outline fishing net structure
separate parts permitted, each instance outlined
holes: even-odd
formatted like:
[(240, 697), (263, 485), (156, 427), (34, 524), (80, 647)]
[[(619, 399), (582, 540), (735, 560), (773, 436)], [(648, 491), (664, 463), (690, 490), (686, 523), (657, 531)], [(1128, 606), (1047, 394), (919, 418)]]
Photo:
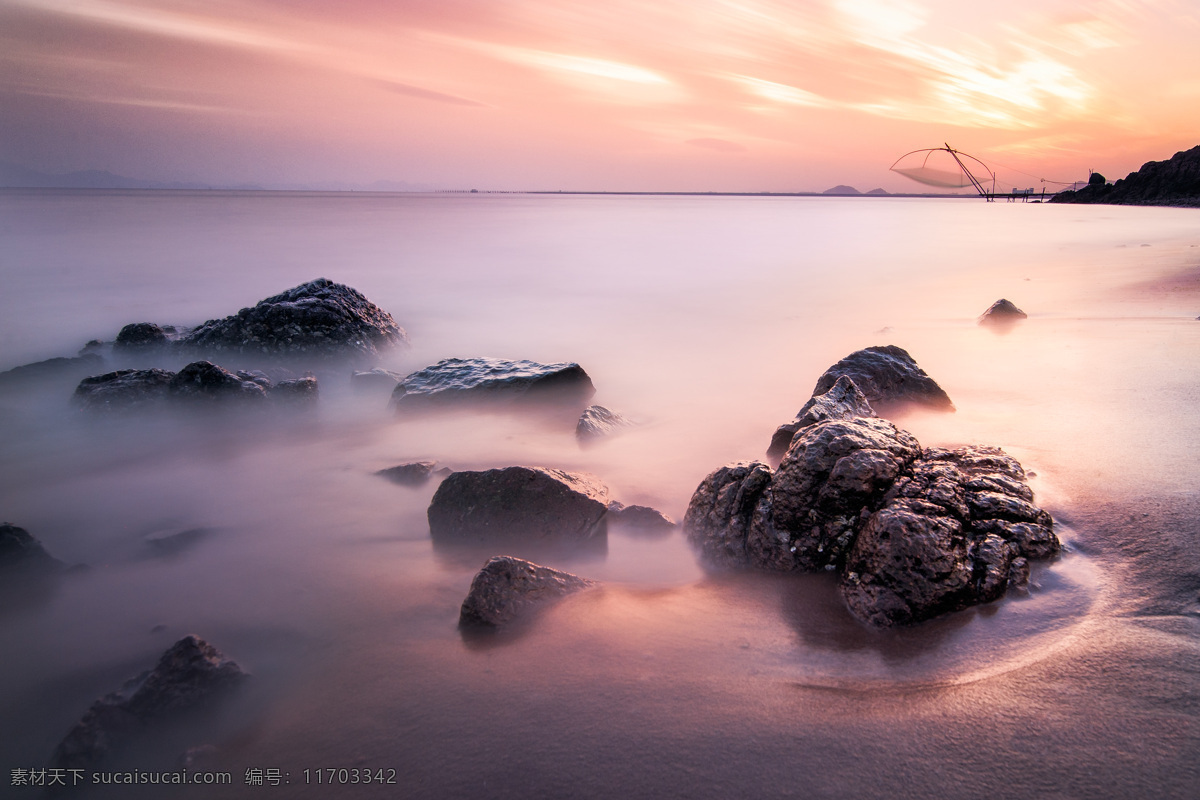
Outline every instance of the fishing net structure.
[(952, 189), (973, 187), (985, 198), (990, 194), (985, 188), (985, 182), (991, 182), (994, 191), (995, 175), (983, 162), (972, 156), (953, 149), (947, 145), (939, 148), (931, 148), (913, 151), (902, 156), (889, 169), (924, 185)]

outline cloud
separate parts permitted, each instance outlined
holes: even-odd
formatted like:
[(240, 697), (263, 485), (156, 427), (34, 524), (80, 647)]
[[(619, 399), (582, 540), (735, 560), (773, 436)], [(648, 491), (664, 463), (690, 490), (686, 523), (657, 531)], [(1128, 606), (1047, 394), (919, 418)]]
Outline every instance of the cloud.
[(486, 104), (454, 95), (435, 91), (392, 80), (379, 79), (378, 83), (388, 90), (400, 94), (426, 100), (457, 105), (475, 107), (486, 107)]
[(736, 152), (744, 152), (748, 149), (740, 144), (726, 140), (715, 138), (698, 138), (687, 140), (687, 144), (702, 148), (716, 151), (729, 153)]

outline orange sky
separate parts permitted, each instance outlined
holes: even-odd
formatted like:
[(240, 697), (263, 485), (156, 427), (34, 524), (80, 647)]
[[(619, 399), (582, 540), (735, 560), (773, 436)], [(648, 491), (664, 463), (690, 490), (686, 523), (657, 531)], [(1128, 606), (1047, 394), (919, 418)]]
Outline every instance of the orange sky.
[(1200, 142), (1200, 6), (1192, 0), (988, 0), (657, 0), (398, 0), (0, 0), (0, 159), (48, 172), (101, 168), (137, 178), (274, 185), (324, 181), (404, 181), (441, 188), (614, 190), (821, 191), (837, 183), (896, 191), (925, 190), (887, 169), (902, 153), (947, 142), (998, 167), (1001, 188), (1039, 184), (1009, 168), (1056, 180), (1081, 179), (1091, 167), (1113, 179)]

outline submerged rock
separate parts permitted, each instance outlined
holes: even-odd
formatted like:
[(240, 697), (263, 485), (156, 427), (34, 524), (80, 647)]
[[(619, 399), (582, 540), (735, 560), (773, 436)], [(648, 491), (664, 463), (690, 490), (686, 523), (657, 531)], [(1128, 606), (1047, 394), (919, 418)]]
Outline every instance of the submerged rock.
[(40, 542), (23, 528), (4, 521), (0, 526), (0, 570), (6, 575), (17, 573), (47, 573), (60, 571), (64, 566), (61, 562), (49, 555)]
[(991, 305), (981, 316), (978, 321), (980, 325), (1009, 325), (1021, 319), (1025, 319), (1028, 315), (1007, 299), (1000, 299)]
[(608, 518), (613, 522), (631, 530), (649, 534), (660, 533), (668, 533), (676, 528), (676, 522), (666, 515), (654, 508), (642, 505), (625, 505), (617, 501), (613, 501), (608, 504)]
[(213, 702), (221, 694), (239, 684), (248, 676), (237, 663), (229, 659), (208, 643), (192, 634), (178, 641), (163, 654), (154, 668), (130, 680), (120, 689), (96, 701), (56, 748), (51, 762), (60, 769), (86, 769), (101, 763), (105, 757), (145, 732), (150, 725)]
[(594, 581), (509, 556), (498, 556), (490, 559), (474, 578), (467, 596), (461, 606), (459, 623), (461, 627), (481, 627), (496, 628), (566, 595), (597, 585)]
[(279, 381), (271, 387), (267, 394), (270, 400), (277, 403), (308, 406), (316, 402), (319, 396), (319, 388), (317, 378), (310, 375), (304, 377)]
[(823, 394), (833, 387), (840, 376), (848, 376), (875, 410), (911, 403), (927, 406), (939, 410), (954, 411), (953, 403), (943, 389), (920, 368), (908, 352), (898, 347), (889, 345), (869, 347), (855, 352), (830, 367), (818, 380), (813, 392), (813, 397)]
[(849, 419), (857, 417), (872, 417), (876, 416), (867, 399), (848, 376), (842, 374), (827, 391), (822, 394), (813, 396), (800, 410), (793, 421), (781, 425), (774, 434), (767, 451), (767, 457), (774, 459), (782, 457), (791, 444), (797, 432), (818, 422), (829, 419)]
[(356, 392), (391, 392), (403, 379), (404, 375), (381, 368), (373, 368), (366, 371), (355, 371), (351, 373), (351, 384)]
[(376, 475), (380, 476), (400, 485), (413, 486), (420, 485), (427, 482), (431, 477), (436, 466), (436, 461), (421, 461), (398, 465), (378, 471)]
[(85, 378), (79, 383), (74, 393), (73, 402), (84, 410), (97, 411), (134, 410), (160, 405), (167, 396), (169, 386), (176, 373), (156, 368), (144, 370), (125, 369)]
[(163, 347), (169, 344), (170, 340), (165, 329), (154, 323), (144, 322), (125, 325), (118, 334), (113, 345), (114, 352), (138, 353)]
[(168, 396), (175, 401), (202, 403), (236, 402), (259, 403), (266, 399), (266, 392), (260, 384), (249, 380), (244, 380), (209, 361), (196, 361), (187, 365), (172, 377), (168, 384)]
[(187, 365), (177, 373), (159, 369), (140, 370), (126, 369), (83, 379), (77, 387), (72, 401), (85, 410), (126, 411), (163, 407), (170, 403), (194, 407), (262, 407), (267, 399), (284, 406), (309, 405), (317, 400), (318, 384), (315, 377), (282, 380), (274, 384), (264, 372), (256, 370), (233, 373), (209, 361), (196, 361)]
[(606, 535), (607, 488), (593, 476), (537, 467), (513, 466), (501, 469), (453, 472), (438, 486), (427, 512), (432, 538), (450, 542), (489, 542), (499, 540), (546, 540), (562, 542), (581, 542)]
[(490, 358), (450, 359), (442, 361), (406, 376), (393, 392), (391, 401), (398, 410), (430, 407), (459, 403), (526, 403), (570, 406), (583, 404), (594, 395), (595, 389), (588, 374), (576, 363), (542, 364), (526, 360), (514, 361)]
[(0, 387), (44, 381), (77, 379), (92, 373), (103, 367), (104, 359), (96, 353), (85, 352), (76, 357), (58, 357), (19, 366), (0, 373)]
[(320, 278), (261, 301), (251, 308), (243, 308), (236, 315), (206, 322), (179, 338), (180, 345), (191, 349), (233, 353), (328, 357), (339, 356), (374, 358), (382, 351), (408, 341), (406, 334), (388, 313), (380, 309), (354, 288)]
[(616, 433), (623, 428), (632, 426), (633, 422), (620, 414), (598, 405), (592, 405), (585, 409), (578, 420), (575, 433), (578, 440), (582, 443), (588, 443), (595, 440)]

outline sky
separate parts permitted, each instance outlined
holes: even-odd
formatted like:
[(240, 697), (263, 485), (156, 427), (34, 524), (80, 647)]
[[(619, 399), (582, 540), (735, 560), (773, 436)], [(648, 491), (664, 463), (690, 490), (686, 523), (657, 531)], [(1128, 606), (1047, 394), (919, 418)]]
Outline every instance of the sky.
[(998, 173), (998, 188), (1085, 179), (1092, 168), (1112, 179), (1200, 143), (1200, 4), (1192, 0), (610, 0), (24, 0), (0, 0), (0, 160), (50, 173), (98, 168), (138, 179), (277, 186), (324, 182), (394, 181), (440, 189), (662, 191), (822, 191), (836, 184), (893, 191), (928, 191), (888, 168), (907, 151), (949, 145), (980, 158)]

